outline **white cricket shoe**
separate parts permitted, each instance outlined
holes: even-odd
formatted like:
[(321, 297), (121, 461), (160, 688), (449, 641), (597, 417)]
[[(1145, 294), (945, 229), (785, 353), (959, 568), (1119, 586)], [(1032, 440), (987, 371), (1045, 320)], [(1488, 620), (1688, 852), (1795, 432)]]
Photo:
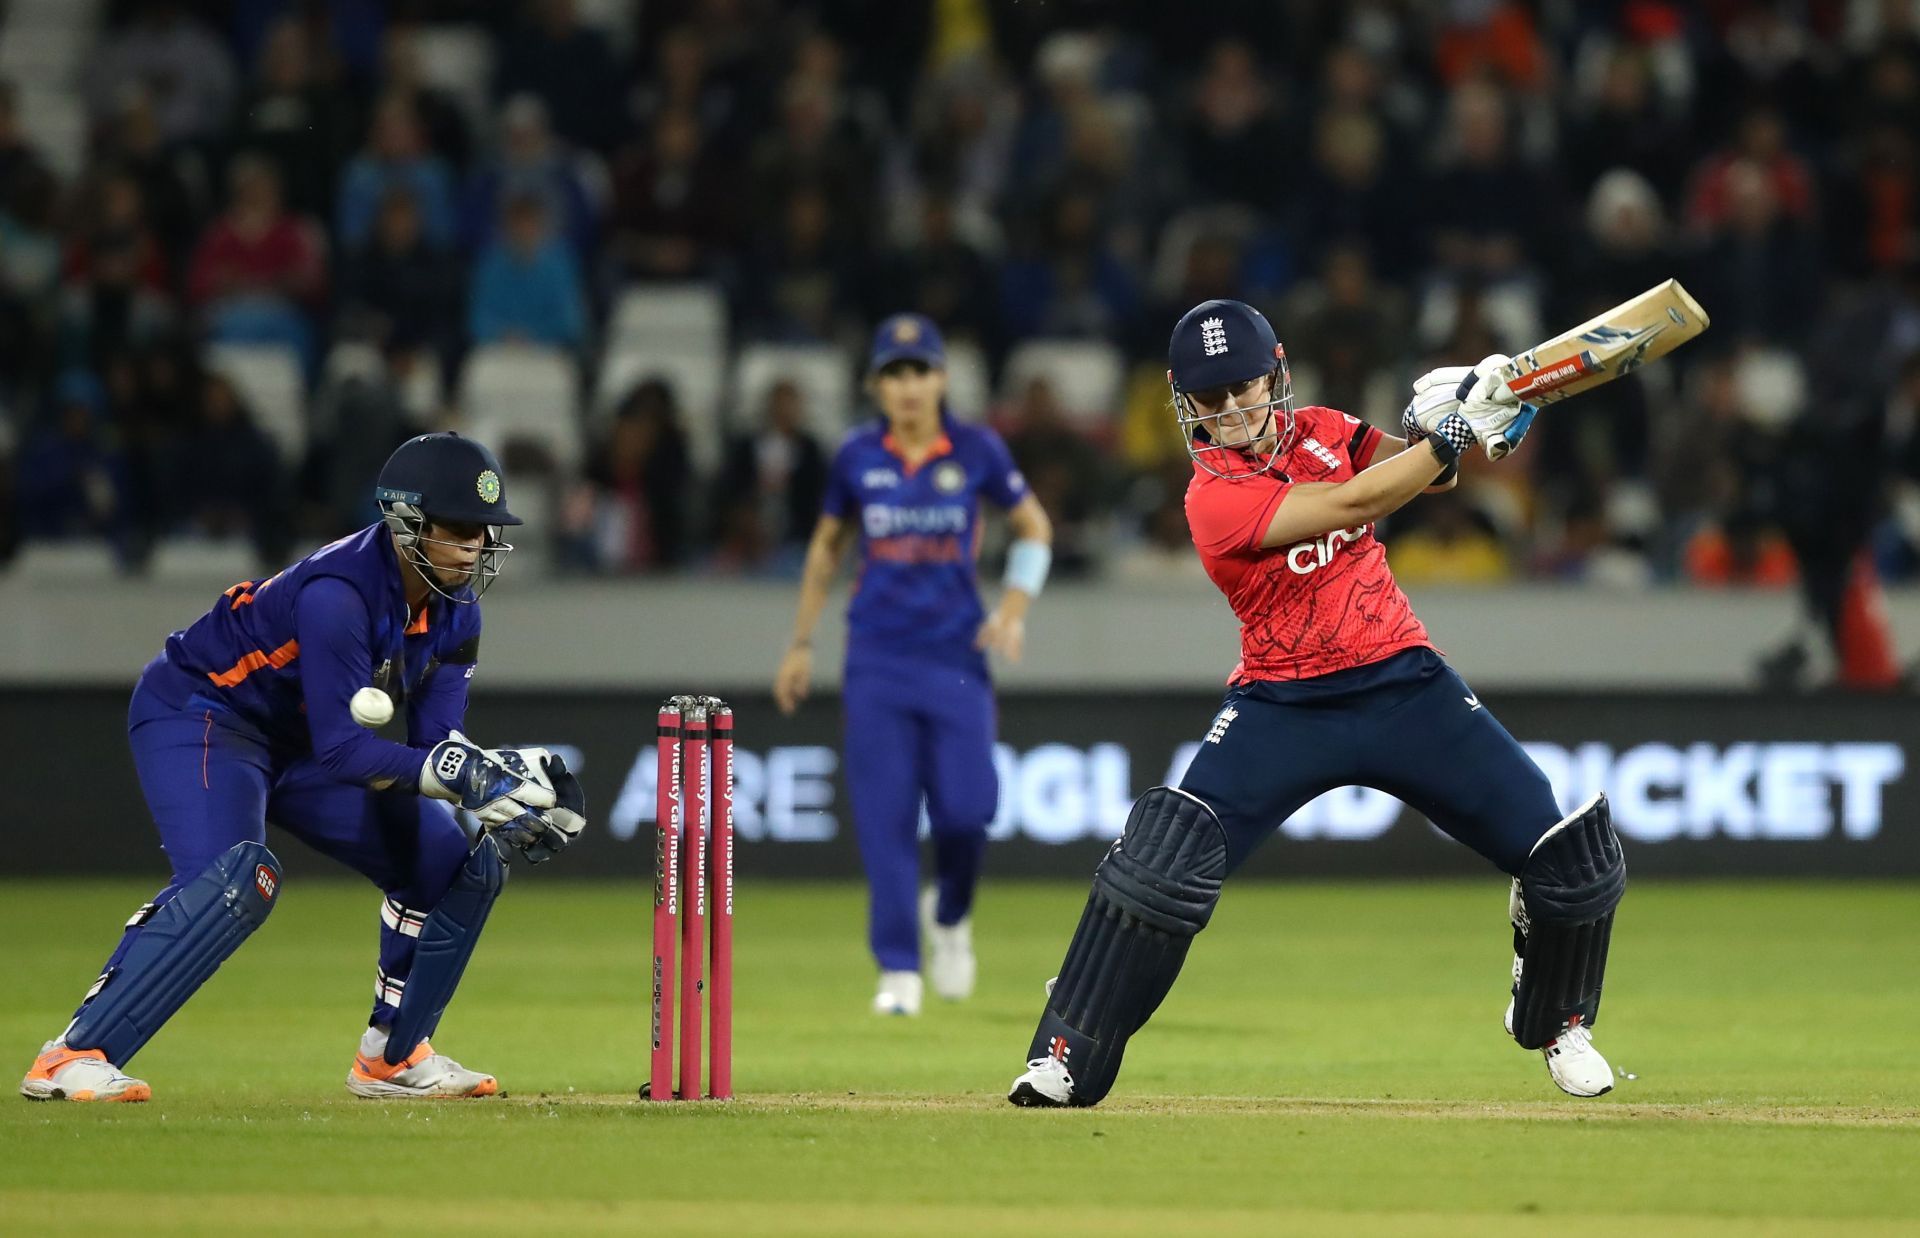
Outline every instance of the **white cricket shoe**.
[(1576, 1097), (1596, 1097), (1612, 1091), (1614, 1079), (1611, 1066), (1592, 1044), (1592, 1032), (1576, 1019), (1560, 1035), (1543, 1046), (1542, 1053), (1553, 1081), (1563, 1092)]
[(880, 1015), (913, 1017), (920, 1014), (923, 994), (923, 980), (917, 972), (897, 971), (883, 971), (880, 975), (877, 989), (872, 1005), (873, 1012)]
[(92, 1049), (73, 1050), (57, 1039), (46, 1043), (20, 1085), (20, 1094), (30, 1100), (88, 1102), (145, 1102), (151, 1100), (151, 1089), (148, 1083), (124, 1074), (99, 1051)]
[(1072, 1078), (1064, 1062), (1050, 1055), (1028, 1061), (1028, 1070), (1015, 1079), (1007, 1097), (1012, 1104), (1023, 1107), (1063, 1107), (1071, 1104), (1073, 1088)]
[(927, 974), (934, 991), (939, 997), (951, 1001), (963, 1000), (971, 996), (975, 986), (977, 966), (972, 944), (970, 915), (951, 927), (937, 922), (937, 890), (929, 886), (922, 894), (920, 908), (923, 937), (928, 947)]
[(403, 1062), (394, 1065), (385, 1061), (386, 1035), (377, 1028), (372, 1028), (364, 1035), (345, 1084), (353, 1095), (368, 1099), (485, 1097), (499, 1094), (499, 1086), (494, 1076), (467, 1069), (452, 1059), (434, 1052), (429, 1042), (423, 1039)]

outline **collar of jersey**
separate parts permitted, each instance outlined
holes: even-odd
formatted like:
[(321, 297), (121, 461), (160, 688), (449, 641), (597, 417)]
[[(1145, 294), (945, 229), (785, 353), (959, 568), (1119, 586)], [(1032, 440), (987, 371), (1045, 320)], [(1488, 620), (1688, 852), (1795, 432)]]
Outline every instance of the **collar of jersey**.
[(881, 440), (882, 447), (897, 459), (908, 477), (913, 476), (919, 469), (941, 457), (952, 454), (953, 444), (946, 428), (945, 419), (943, 415), (943, 429), (933, 441), (930, 452), (919, 463), (909, 463), (890, 430), (884, 433)]
[(380, 531), (376, 536), (381, 545), (380, 556), (389, 569), (386, 576), (389, 595), (404, 618), (403, 635), (425, 634), (431, 621), (429, 615), (435, 595), (430, 590), (418, 616), (412, 615), (406, 598), (404, 570), (390, 534), (383, 523), (375, 527)]

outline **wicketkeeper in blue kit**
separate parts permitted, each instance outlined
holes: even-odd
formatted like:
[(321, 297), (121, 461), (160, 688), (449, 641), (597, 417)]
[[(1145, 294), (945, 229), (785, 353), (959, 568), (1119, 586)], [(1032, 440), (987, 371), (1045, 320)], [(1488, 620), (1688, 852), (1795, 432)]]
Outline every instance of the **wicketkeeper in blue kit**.
[[(172, 881), (136, 913), (66, 1031), (46, 1045), (21, 1085), (22, 1095), (39, 1100), (145, 1101), (152, 1089), (123, 1070), (133, 1056), (267, 917), (283, 892), (281, 863), (264, 843), (269, 821), (368, 877), (383, 891), (375, 1000), (346, 1085), (358, 1097), (493, 1096), (497, 1081), (435, 1052), (428, 1040), (450, 1000), (506, 875), (501, 843), (539, 863), (567, 845), (584, 825), (584, 796), (562, 760), (540, 749), (483, 750), (460, 734), (481, 634), (480, 599), (510, 549), (500, 533), (522, 521), (508, 510), (500, 465), (483, 445), (450, 432), (416, 437), (396, 449), (381, 471), (376, 494), (384, 518), (262, 581), (236, 584), (145, 667), (132, 696), (127, 730), (138, 777), (172, 871)], [(372, 732), (398, 705), (405, 709), (407, 744), (391, 742)], [(456, 805), (475, 814), (483, 833), (472, 841), (454, 815)]]
[[(933, 322), (917, 314), (898, 314), (879, 324), (870, 354), (868, 386), (883, 416), (849, 434), (833, 460), (824, 505), (807, 554), (793, 639), (776, 673), (775, 700), (791, 714), (812, 684), (811, 637), (844, 551), (858, 537), (861, 563), (849, 611), (844, 683), (845, 769), (870, 894), (869, 942), (881, 973), (872, 1008), (879, 1014), (915, 1015), (922, 1005), (921, 934), (929, 943), (928, 974), (938, 995), (954, 1001), (970, 996), (975, 978), (970, 912), (999, 792), (992, 758), (997, 718), (986, 654), (992, 650), (1017, 661), (1023, 648), (1025, 614), (1044, 584), (1051, 562), (1051, 525), (999, 437), (987, 428), (957, 422), (946, 407), (945, 347)], [(1007, 511), (1013, 538), (1000, 603), (987, 614), (978, 592), (979, 499), (983, 496)], [(918, 829), (923, 800), (931, 827), (936, 881), (916, 902), (920, 871)]]

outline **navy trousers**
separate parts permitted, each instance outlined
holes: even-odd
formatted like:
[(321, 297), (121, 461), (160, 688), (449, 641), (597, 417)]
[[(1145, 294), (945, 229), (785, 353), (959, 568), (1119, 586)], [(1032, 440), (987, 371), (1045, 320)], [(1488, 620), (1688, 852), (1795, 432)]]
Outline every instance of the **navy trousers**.
[[(265, 842), (267, 822), (283, 827), (319, 851), (362, 873), (385, 893), (371, 1021), (390, 1024), (412, 965), (422, 922), (448, 891), (471, 846), (448, 804), (403, 791), (377, 791), (332, 779), (311, 756), (288, 761), (275, 756), (263, 738), (230, 716), (194, 699), (191, 679), (168, 667), (150, 667), (135, 689), (129, 708), (129, 741), (138, 777), (172, 872), (172, 881), (151, 899), (160, 907), (233, 845), (243, 841)], [(130, 924), (103, 970), (116, 967), (140, 931), (139, 924)]]
[(1180, 785), (1213, 808), (1228, 834), (1230, 871), (1306, 802), (1335, 787), (1364, 785), (1393, 795), (1510, 875), (1517, 875), (1535, 843), (1561, 816), (1548, 778), (1437, 652), (1416, 648), (1369, 665), (1300, 681), (1251, 683), (1231, 689)]
[(920, 949), (916, 902), (920, 878), (919, 822), (923, 802), (931, 828), (938, 923), (955, 924), (969, 913), (983, 865), (989, 827), (997, 808), (998, 780), (992, 759), (997, 717), (991, 682), (983, 671), (864, 653), (848, 661), (844, 682), (845, 768), (855, 829), (869, 885), (869, 946), (883, 970), (919, 971)]

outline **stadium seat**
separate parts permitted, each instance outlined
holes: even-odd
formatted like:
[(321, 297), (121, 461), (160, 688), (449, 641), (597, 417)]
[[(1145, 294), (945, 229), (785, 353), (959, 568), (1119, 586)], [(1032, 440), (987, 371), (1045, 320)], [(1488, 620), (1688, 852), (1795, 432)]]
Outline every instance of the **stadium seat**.
[(555, 515), (559, 507), (559, 500), (569, 483), (538, 476), (511, 478), (507, 498), (511, 509), (526, 522), (521, 526), (505, 529), (503, 538), (515, 548), (506, 558), (504, 569), (517, 578), (549, 575), (552, 571), (552, 551), (558, 526)]
[(418, 29), (415, 40), (421, 71), (426, 81), (453, 94), (473, 122), (483, 124), (490, 120), (489, 90), (493, 71), (492, 47), (484, 30), (477, 26), (458, 24), (425, 24)]
[(46, 159), (49, 167), (62, 178), (74, 178), (82, 172), (87, 151), (89, 126), (84, 104), (78, 95), (64, 91), (22, 86), (17, 97), (18, 122), (21, 130)]
[(804, 395), (810, 428), (830, 450), (858, 417), (857, 396), (850, 360), (841, 349), (823, 345), (786, 345), (760, 344), (742, 348), (734, 366), (731, 424), (743, 431), (753, 426), (772, 386), (783, 378), (796, 382)]
[(325, 360), (323, 377), (327, 382), (339, 382), (351, 379), (373, 380), (384, 376), (386, 369), (385, 360), (378, 346), (360, 340), (344, 340), (334, 345)]
[(511, 443), (529, 443), (545, 451), (560, 470), (576, 467), (582, 455), (581, 431), (577, 408), (575, 368), (571, 359), (559, 350), (519, 344), (494, 344), (475, 349), (466, 360), (460, 379), (460, 404), (467, 417), (467, 433), (503, 455)]
[(629, 0), (574, 0), (575, 10), (580, 24), (597, 28), (606, 35), (616, 52), (628, 51), (632, 45), (640, 7)]
[[(1537, 341), (1546, 334), (1540, 292), (1531, 280), (1513, 279), (1473, 289), (1472, 298), (1481, 319), (1492, 332), (1495, 339)], [(1438, 279), (1431, 281), (1416, 307), (1413, 334), (1423, 350), (1441, 349), (1455, 334), (1467, 290), (1458, 280)]]
[(665, 351), (689, 348), (704, 352), (726, 353), (728, 332), (726, 304), (720, 290), (712, 284), (695, 282), (664, 284), (646, 284), (629, 287), (619, 294), (607, 330), (608, 351), (634, 348)]
[(1187, 208), (1174, 215), (1163, 227), (1155, 252), (1149, 282), (1151, 290), (1162, 299), (1178, 299), (1184, 287), (1191, 251), (1202, 238), (1224, 239), (1239, 248), (1248, 245), (1259, 229), (1259, 218), (1246, 207), (1230, 205), (1207, 205)]
[(962, 421), (977, 423), (986, 420), (993, 402), (989, 368), (982, 350), (977, 345), (964, 341), (947, 343), (948, 403), (955, 417)]
[(4, 7), (5, 17), (0, 22), (0, 77), (15, 83), (19, 88), (61, 93), (77, 90), (81, 66), (96, 38), (97, 4), (92, 0), (13, 0)]
[(297, 467), (304, 455), (308, 439), (304, 380), (297, 351), (285, 345), (218, 343), (209, 345), (205, 356), (209, 368), (225, 376), (251, 411), (256, 424), (276, 443), (285, 462)]
[(623, 347), (609, 352), (598, 374), (592, 405), (595, 428), (602, 428), (631, 390), (644, 380), (657, 377), (666, 381), (674, 393), (695, 466), (703, 472), (711, 472), (718, 465), (727, 431), (719, 414), (726, 359), (724, 352), (695, 348), (684, 351), (653, 347)]
[(1067, 417), (1087, 431), (1104, 432), (1119, 420), (1125, 379), (1125, 362), (1119, 349), (1106, 341), (1042, 339), (1019, 344), (1008, 357), (1002, 383), (1002, 399), (1017, 402), (1022, 388), (1036, 376), (1049, 379)]

